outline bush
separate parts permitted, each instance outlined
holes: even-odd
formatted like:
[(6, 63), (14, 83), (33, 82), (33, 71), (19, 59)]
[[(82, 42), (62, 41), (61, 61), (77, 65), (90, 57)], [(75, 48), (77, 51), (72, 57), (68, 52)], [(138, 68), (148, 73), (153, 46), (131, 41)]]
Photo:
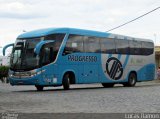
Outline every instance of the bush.
[(0, 66), (0, 79), (4, 78), (2, 77), (7, 77), (8, 75), (9, 67), (5, 66)]

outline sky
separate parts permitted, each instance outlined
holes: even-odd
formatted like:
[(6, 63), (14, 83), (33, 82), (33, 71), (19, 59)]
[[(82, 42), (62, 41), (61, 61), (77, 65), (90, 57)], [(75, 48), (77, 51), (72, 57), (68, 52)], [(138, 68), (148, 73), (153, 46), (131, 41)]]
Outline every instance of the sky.
[[(100, 31), (106, 31), (120, 25), (137, 17), (160, 6), (160, 0), (0, 0), (0, 47), (4, 47), (7, 44), (15, 42), (17, 36), (21, 34), (25, 31), (30, 31), (38, 29), (54, 27), (66, 27), (86, 29)], [(124, 35), (141, 38), (152, 39), (156, 45), (160, 45), (160, 9), (144, 17), (118, 29), (109, 32)], [(1, 52), (2, 48), (0, 48), (0, 56)]]

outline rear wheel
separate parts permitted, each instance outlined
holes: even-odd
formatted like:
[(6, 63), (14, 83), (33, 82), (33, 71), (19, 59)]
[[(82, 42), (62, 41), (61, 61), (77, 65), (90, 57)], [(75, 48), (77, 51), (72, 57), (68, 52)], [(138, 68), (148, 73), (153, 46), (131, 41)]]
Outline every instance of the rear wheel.
[(69, 74), (65, 74), (63, 78), (63, 79), (62, 83), (64, 90), (69, 90), (70, 86), (70, 79)]
[(106, 88), (113, 87), (114, 85), (114, 83), (102, 83), (102, 86)]
[(39, 91), (43, 91), (43, 88), (45, 87), (37, 85), (35, 86), (38, 92)]
[(124, 86), (131, 87), (135, 86), (137, 81), (137, 77), (135, 73), (130, 73), (129, 77), (128, 78), (128, 82), (123, 84)]

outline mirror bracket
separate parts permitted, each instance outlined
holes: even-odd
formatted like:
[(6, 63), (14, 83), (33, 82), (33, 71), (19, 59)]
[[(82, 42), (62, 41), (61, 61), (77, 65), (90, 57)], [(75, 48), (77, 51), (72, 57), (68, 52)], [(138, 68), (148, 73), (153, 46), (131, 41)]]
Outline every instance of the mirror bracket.
[(7, 48), (12, 46), (13, 48), (14, 44), (13, 42), (12, 44), (10, 44), (6, 45), (3, 49), (3, 56), (5, 56), (5, 53)]
[(48, 43), (52, 43), (56, 41), (54, 40), (44, 40), (40, 42), (39, 42), (34, 49), (35, 54), (38, 55), (40, 54), (40, 49), (41, 51), (42, 46)]

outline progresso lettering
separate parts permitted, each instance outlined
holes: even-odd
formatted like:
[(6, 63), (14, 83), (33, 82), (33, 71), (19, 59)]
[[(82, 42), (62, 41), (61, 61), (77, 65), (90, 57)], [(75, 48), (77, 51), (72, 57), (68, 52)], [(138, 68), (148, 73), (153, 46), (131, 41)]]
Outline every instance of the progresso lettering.
[(77, 62), (75, 61), (80, 62), (97, 62), (97, 57), (95, 56), (81, 56), (69, 55), (68, 58), (69, 61), (72, 61)]

